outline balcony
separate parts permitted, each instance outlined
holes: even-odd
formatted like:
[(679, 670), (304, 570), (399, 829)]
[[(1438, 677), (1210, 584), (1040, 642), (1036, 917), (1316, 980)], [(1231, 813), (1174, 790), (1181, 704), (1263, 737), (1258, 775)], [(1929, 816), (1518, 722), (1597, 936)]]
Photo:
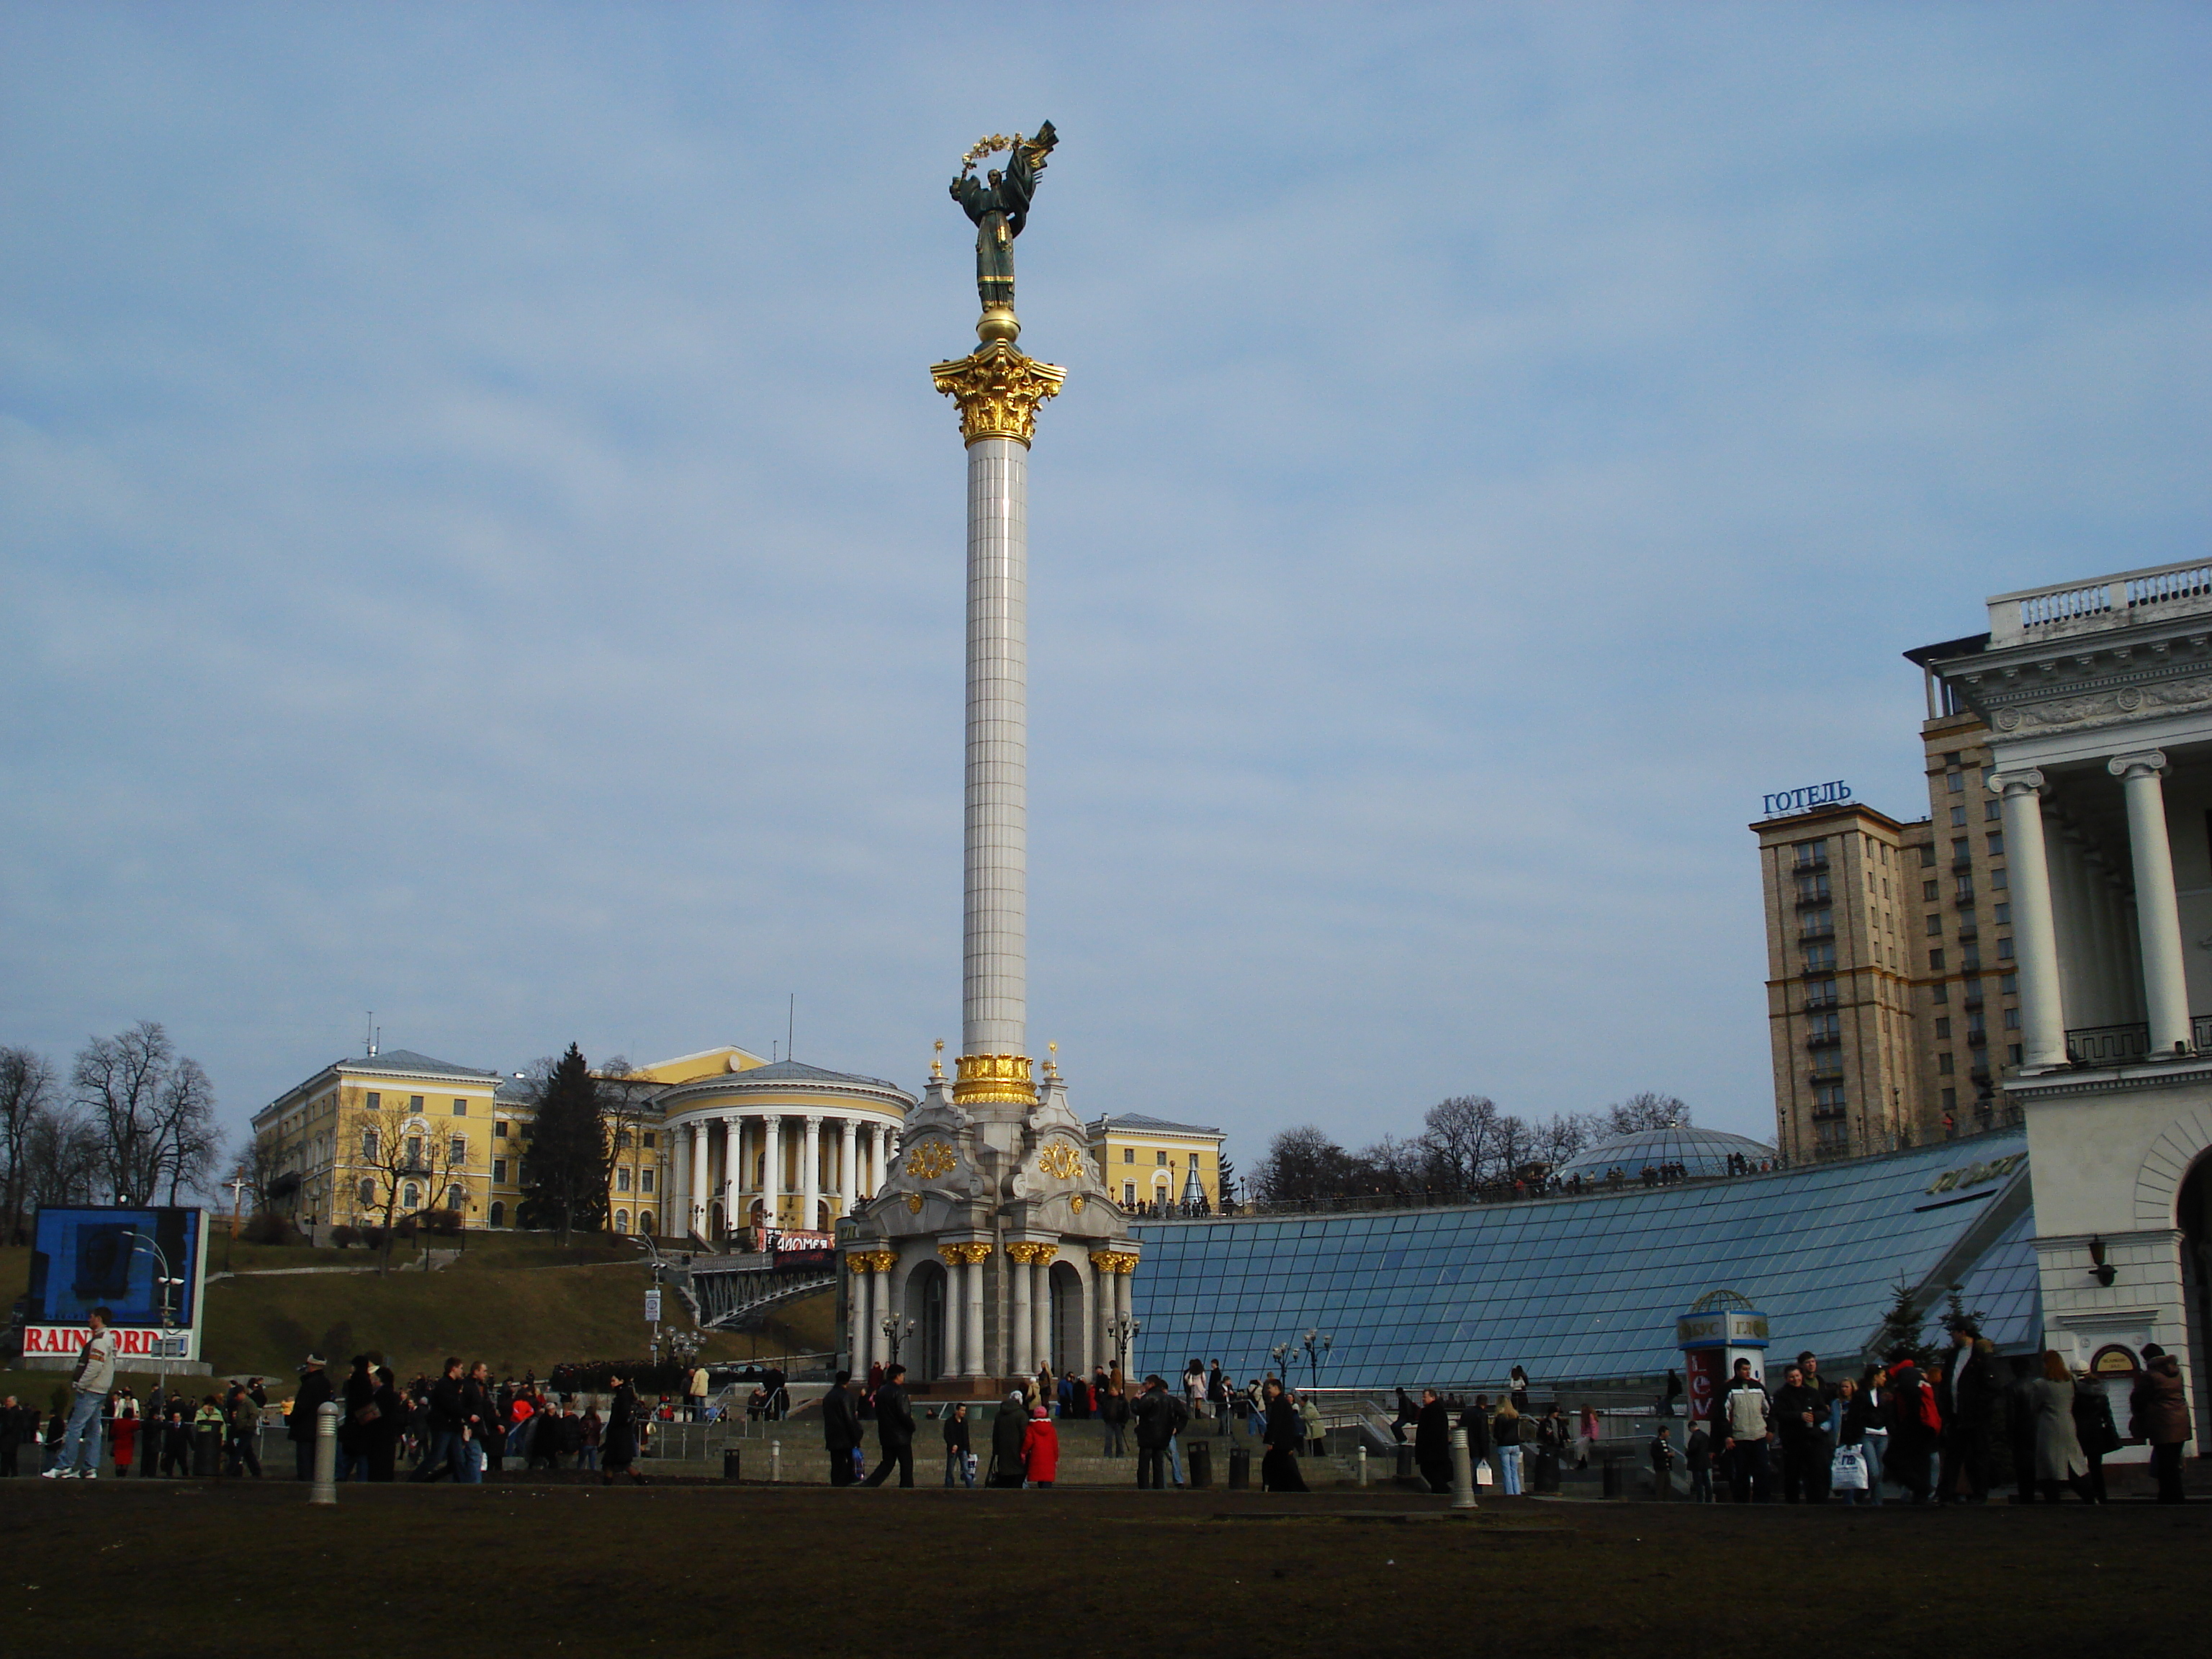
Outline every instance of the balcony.
[(1800, 892), (1795, 901), (1796, 907), (1800, 909), (1831, 905), (1833, 902), (1832, 895), (1825, 891), (1815, 895)]
[(1832, 920), (1801, 927), (1798, 938), (1801, 944), (1832, 939), (1836, 936)]
[(1838, 1009), (1840, 1006), (1840, 997), (1831, 994), (1819, 997), (1808, 997), (1802, 1006), (1803, 1012), (1811, 1012)]
[(1982, 1010), (1984, 1006), (1984, 998), (1979, 994), (1972, 994), (1964, 999), (1961, 1005), (1964, 1010), (1970, 1012)]
[(1961, 921), (1957, 929), (1956, 937), (1961, 943), (1978, 940), (1978, 925), (1971, 916)]
[(1965, 1039), (1971, 1048), (1985, 1048), (1988, 1043), (1988, 1035), (1984, 1030), (1969, 1030)]
[[(1805, 1040), (1808, 1050), (1836, 1049), (1840, 1048), (1842, 1041), (1840, 1034), (1836, 1032), (1821, 1032), (1810, 1035)], [(1816, 1053), (1814, 1064), (1821, 1064), (1821, 1058)], [(1833, 1062), (1840, 1066), (1840, 1060), (1838, 1056)]]
[(1977, 901), (1973, 892), (1968, 891), (1955, 896), (1953, 902), (1954, 908), (1962, 910), (1972, 910)]
[[(2068, 1058), (2072, 1064), (2092, 1066), (2146, 1063), (2150, 1058), (2148, 1024), (2139, 1022), (2096, 1027), (2070, 1029), (2064, 1034)], [(2199, 1054), (2212, 1052), (2212, 1016), (2192, 1015), (2192, 1048)]]
[(1951, 871), (1957, 874), (1971, 873), (1974, 866), (1970, 855), (1954, 859), (1950, 866)]
[(1793, 873), (1802, 875), (1826, 872), (1830, 869), (1829, 860), (1824, 852), (1816, 856), (1809, 858), (1800, 855), (1791, 866)]
[(2198, 560), (2118, 573), (2090, 580), (2017, 591), (1991, 598), (1988, 602), (1991, 649), (1996, 650), (2108, 631), (2183, 617), (2212, 614), (2212, 565)]

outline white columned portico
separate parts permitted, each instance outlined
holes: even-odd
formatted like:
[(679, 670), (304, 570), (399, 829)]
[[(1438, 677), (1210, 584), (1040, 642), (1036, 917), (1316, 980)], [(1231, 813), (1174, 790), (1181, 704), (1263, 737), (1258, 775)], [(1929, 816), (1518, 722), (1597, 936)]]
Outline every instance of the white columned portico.
[(848, 1115), (841, 1120), (841, 1140), (837, 1188), (840, 1215), (850, 1214), (860, 1194), (856, 1158), (858, 1125), (856, 1119)]
[(723, 1132), (723, 1152), (720, 1194), (723, 1234), (733, 1231), (739, 1223), (737, 1210), (742, 1187), (742, 1168), (739, 1160), (742, 1137), (740, 1119), (734, 1114), (723, 1114), (717, 1117)]
[(2166, 760), (2161, 750), (2146, 750), (2112, 757), (2108, 770), (2122, 781), (2127, 811), (2135, 882), (2150, 1053), (2159, 1058), (2194, 1049), (2178, 908), (2161, 780)]
[(1990, 786), (2000, 794), (2012, 877), (2014, 926), (2023, 1018), (2023, 1067), (2031, 1070), (2066, 1064), (2064, 1006), (2059, 975), (2050, 873), (2041, 808), (2045, 776), (2039, 769), (1997, 773)]
[(771, 1112), (760, 1119), (762, 1146), (764, 1161), (761, 1187), (764, 1224), (771, 1229), (781, 1225), (780, 1200), (783, 1188), (780, 1117)]
[(810, 1113), (805, 1116), (802, 1150), (801, 1188), (803, 1208), (799, 1231), (811, 1232), (817, 1229), (819, 1215), (820, 1184), (820, 1134), (823, 1115)]

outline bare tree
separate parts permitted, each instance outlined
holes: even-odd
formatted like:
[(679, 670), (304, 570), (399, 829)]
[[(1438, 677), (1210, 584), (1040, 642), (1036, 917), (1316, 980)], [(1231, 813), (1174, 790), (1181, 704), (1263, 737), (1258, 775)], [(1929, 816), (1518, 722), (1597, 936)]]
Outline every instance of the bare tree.
[(1303, 1126), (1283, 1131), (1276, 1136), (1252, 1178), (1255, 1192), (1273, 1203), (1331, 1198), (1341, 1190), (1347, 1162), (1346, 1152), (1316, 1127)]
[(392, 1249), (403, 1211), (410, 1217), (431, 1207), (442, 1207), (455, 1167), (449, 1135), (441, 1133), (431, 1121), (395, 1100), (360, 1115), (355, 1131), (361, 1136), (356, 1167), (366, 1170), (352, 1196), (364, 1208), (382, 1211), (384, 1236), (381, 1271), (390, 1272)]
[(29, 1145), (36, 1125), (54, 1109), (53, 1072), (45, 1057), (27, 1048), (0, 1048), (0, 1242), (16, 1243), (21, 1233), (31, 1177)]
[(162, 1085), (157, 1154), (167, 1186), (167, 1204), (177, 1205), (180, 1192), (207, 1190), (219, 1162), (224, 1136), (215, 1118), (216, 1100), (212, 1084), (197, 1060), (185, 1056), (178, 1062)]
[(112, 1038), (94, 1037), (76, 1057), (72, 1071), (76, 1103), (89, 1113), (103, 1142), (104, 1173), (118, 1205), (143, 1205), (154, 1200), (162, 1170), (163, 1135), (161, 1099), (174, 1048), (159, 1022), (142, 1021)]
[(1469, 1192), (1495, 1176), (1501, 1115), (1492, 1100), (1484, 1095), (1453, 1097), (1431, 1108), (1425, 1115), (1420, 1143), (1427, 1156), (1433, 1184), (1446, 1191)]
[(267, 1212), (272, 1205), (271, 1188), (283, 1171), (283, 1161), (274, 1137), (250, 1137), (231, 1164), (230, 1173), (222, 1184), (228, 1186), (232, 1179), (242, 1182), (242, 1194), (257, 1215)]
[(86, 1115), (70, 1108), (45, 1110), (33, 1121), (27, 1138), (27, 1200), (35, 1206), (87, 1205), (94, 1201), (96, 1183), (103, 1171), (106, 1147), (100, 1131)]
[(1671, 1127), (1689, 1127), (1692, 1121), (1690, 1106), (1675, 1096), (1647, 1091), (1631, 1095), (1626, 1101), (1608, 1107), (1605, 1115), (1607, 1132), (1614, 1134)]

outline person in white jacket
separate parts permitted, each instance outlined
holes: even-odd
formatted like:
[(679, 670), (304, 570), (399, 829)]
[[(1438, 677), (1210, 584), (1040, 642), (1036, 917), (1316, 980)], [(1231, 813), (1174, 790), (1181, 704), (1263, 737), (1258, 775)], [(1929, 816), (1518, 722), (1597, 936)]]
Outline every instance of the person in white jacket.
[(71, 1379), (74, 1396), (64, 1435), (60, 1455), (53, 1468), (43, 1473), (49, 1479), (96, 1479), (102, 1443), (101, 1410), (113, 1386), (119, 1339), (110, 1328), (111, 1311), (101, 1305), (89, 1310), (88, 1335)]

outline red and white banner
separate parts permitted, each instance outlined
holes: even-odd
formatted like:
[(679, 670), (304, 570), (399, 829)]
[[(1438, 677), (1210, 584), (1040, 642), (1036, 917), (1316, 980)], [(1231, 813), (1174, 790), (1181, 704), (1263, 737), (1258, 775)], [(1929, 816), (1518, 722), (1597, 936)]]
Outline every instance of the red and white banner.
[[(43, 1356), (76, 1358), (91, 1333), (89, 1326), (26, 1325), (23, 1334), (23, 1356)], [(155, 1328), (111, 1328), (118, 1340), (119, 1356), (177, 1358), (185, 1357), (190, 1346), (190, 1333), (181, 1329), (170, 1333), (170, 1350), (165, 1354), (162, 1348), (163, 1333)]]

